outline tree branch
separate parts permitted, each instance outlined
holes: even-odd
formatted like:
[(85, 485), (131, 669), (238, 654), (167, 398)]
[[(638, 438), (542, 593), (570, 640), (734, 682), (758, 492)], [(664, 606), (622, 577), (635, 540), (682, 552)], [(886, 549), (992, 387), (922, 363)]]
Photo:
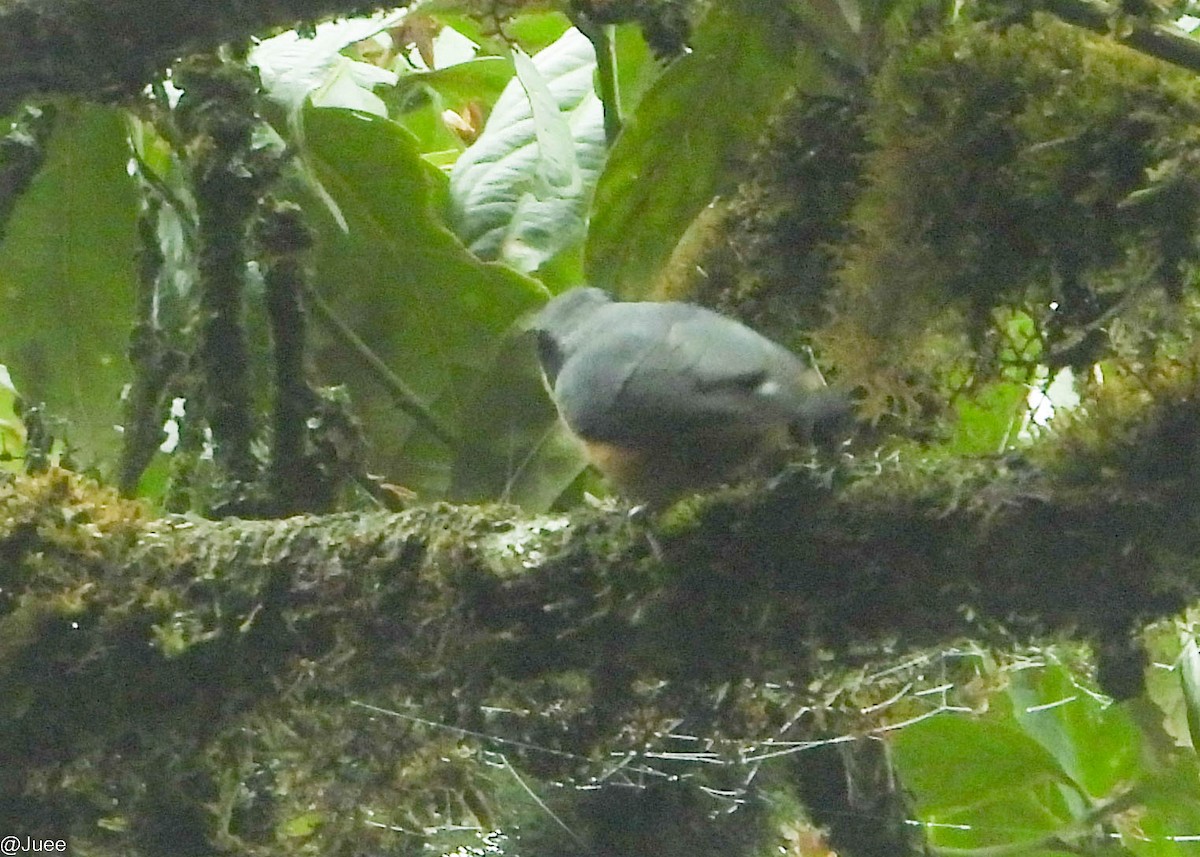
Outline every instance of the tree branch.
[[(1197, 479), (1186, 468), (1160, 471), (1141, 458), (1132, 470), (1086, 483), (1004, 460), (916, 467), (867, 459), (842, 462), (830, 474), (802, 465), (765, 485), (746, 485), (678, 504), (653, 523), (653, 539), (621, 513), (582, 510), (567, 516), (523, 517), (510, 507), (430, 506), (393, 514), (350, 513), (270, 521), (149, 519), (139, 506), (62, 471), (0, 482), (0, 746), (8, 748), (0, 801), (24, 808), (7, 829), (28, 831), (31, 819), (76, 818), (93, 837), (90, 803), (117, 793), (131, 832), (181, 824), (165, 807), (237, 804), (237, 792), (218, 800), (214, 783), (266, 778), (254, 808), (268, 832), (337, 792), (347, 754), (377, 788), (375, 801), (401, 802), (386, 784), (419, 782), (420, 773), (390, 774), (396, 758), (422, 752), (446, 756), (445, 743), (394, 725), (374, 727), (367, 745), (358, 701), (491, 736), (535, 778), (583, 781), (611, 774), (613, 754), (636, 763), (647, 744), (685, 722), (689, 733), (797, 743), (828, 738), (829, 717), (774, 721), (753, 688), (790, 687), (790, 706), (826, 708), (839, 671), (967, 638), (1011, 647), (1046, 635), (1126, 636), (1135, 622), (1172, 614), (1200, 598)], [(245, 745), (250, 756), (232, 779), (222, 755)], [(1153, 438), (1155, 454), (1189, 457), (1185, 448)], [(71, 797), (32, 805), (29, 795), (47, 790)], [(213, 836), (199, 819), (195, 836)], [(175, 853), (142, 845), (137, 853)], [(136, 853), (126, 840), (113, 853)]]
[[(630, 687), (640, 679), (721, 683), (751, 674), (780, 674), (802, 681), (821, 668), (811, 656), (819, 649), (843, 652), (850, 663), (886, 641), (898, 653), (963, 638), (1013, 642), (1049, 634), (1096, 634), (1176, 612), (1200, 596), (1200, 581), (1189, 571), (1200, 548), (1196, 500), (1187, 484), (1162, 482), (1142, 488), (1086, 490), (1027, 475), (1014, 477), (983, 468), (970, 478), (948, 471), (917, 489), (898, 487), (900, 472), (867, 475), (857, 466), (834, 491), (803, 469), (767, 487), (733, 489), (675, 507), (656, 528), (655, 547), (619, 513), (584, 511), (572, 517), (519, 517), (512, 508), (434, 506), (397, 513), (300, 516), (281, 521), (144, 520), (135, 507), (64, 473), (16, 480), (4, 488), (0, 536), (6, 616), (0, 620), (0, 647), (11, 670), (17, 649), (44, 659), (60, 644), (59, 624), (77, 623), (69, 648), (93, 653), (69, 682), (104, 676), (106, 686), (131, 693), (129, 648), (137, 650), (137, 664), (226, 653), (203, 677), (172, 676), (174, 699), (206, 693), (209, 684), (235, 685), (248, 673), (265, 676), (298, 658), (321, 657), (340, 643), (356, 653), (340, 675), (345, 686), (365, 690), (386, 681), (378, 669), (419, 696), (427, 675), (442, 689), (472, 687), (482, 700), (494, 682), (621, 666), (606, 704), (617, 708), (631, 701)], [(122, 709), (122, 701), (92, 694), (109, 712)], [(17, 639), (13, 627), (40, 630)]]
[(1094, 0), (1042, 0), (1042, 7), (1065, 22), (1105, 35), (1112, 35), (1120, 42), (1141, 52), (1189, 70), (1200, 71), (1200, 43), (1186, 33), (1172, 27), (1143, 22), (1131, 16), (1121, 18), (1124, 28), (1119, 32), (1114, 33), (1114, 23), (1121, 13), (1117, 8)]
[(359, 14), (393, 6), (397, 3), (344, 0), (262, 0), (258, 2), (223, 0), (199, 3), (188, 0), (50, 0), (11, 0), (0, 5), (0, 55), (5, 59), (0, 71), (0, 112), (29, 94), (75, 93), (99, 100), (135, 96), (179, 57), (209, 51), (226, 42), (241, 42), (252, 34), (342, 14)]

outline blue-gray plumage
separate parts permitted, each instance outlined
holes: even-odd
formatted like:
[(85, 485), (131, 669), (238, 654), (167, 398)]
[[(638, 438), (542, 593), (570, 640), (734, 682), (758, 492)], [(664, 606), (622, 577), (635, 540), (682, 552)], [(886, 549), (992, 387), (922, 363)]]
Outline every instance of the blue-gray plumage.
[(533, 321), (545, 378), (565, 424), (585, 442), (591, 460), (626, 493), (653, 501), (740, 475), (741, 470), (784, 446), (789, 435), (806, 440), (825, 441), (842, 440), (851, 418), (846, 397), (825, 388), (818, 374), (788, 350), (738, 322), (701, 307), (685, 303), (615, 302), (597, 288), (578, 288), (552, 299)]

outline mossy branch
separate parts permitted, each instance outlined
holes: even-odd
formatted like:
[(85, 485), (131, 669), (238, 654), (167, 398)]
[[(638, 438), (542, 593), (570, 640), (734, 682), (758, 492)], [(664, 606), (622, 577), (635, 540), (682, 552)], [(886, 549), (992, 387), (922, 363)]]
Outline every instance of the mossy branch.
[[(1041, 0), (1042, 8), (1068, 23), (1105, 35), (1113, 35), (1123, 44), (1149, 55), (1189, 70), (1200, 72), (1200, 42), (1175, 28), (1143, 21), (1128, 15), (1123, 15), (1117, 7), (1094, 0)], [(1114, 22), (1120, 20), (1121, 25), (1114, 33)]]
[[(0, 482), (0, 746), (11, 748), (0, 786), (0, 805), (23, 806), (21, 818), (0, 816), (13, 830), (69, 822), (93, 839), (100, 798), (118, 793), (122, 828), (144, 837), (159, 824), (209, 842), (239, 831), (272, 831), (318, 806), (328, 824), (347, 808), (329, 804), (350, 754), (356, 782), (370, 782), (373, 802), (399, 806), (397, 790), (421, 788), (424, 753), (443, 759), (446, 740), (392, 722), (371, 726), (352, 702), (417, 713), (431, 722), (501, 740), (500, 749), (539, 779), (583, 779), (683, 720), (700, 733), (801, 742), (828, 736), (829, 719), (789, 721), (783, 734), (755, 698), (755, 686), (789, 687), (796, 707), (821, 706), (842, 671), (972, 639), (1004, 648), (1051, 637), (1085, 636), (1116, 652), (1138, 622), (1169, 615), (1200, 599), (1200, 491), (1192, 471), (1200, 408), (1187, 400), (1138, 408), (1141, 433), (1102, 412), (1113, 438), (1132, 438), (1128, 450), (1103, 456), (1065, 438), (1057, 452), (1078, 466), (1053, 472), (1014, 458), (940, 464), (858, 458), (824, 468), (802, 465), (766, 484), (748, 485), (682, 502), (646, 526), (610, 510), (528, 518), (510, 507), (429, 506), (394, 514), (352, 513), (262, 521), (149, 518), (140, 506), (62, 470)], [(225, 813), (217, 834), (203, 816), (182, 820), (166, 807), (238, 806), (249, 780), (257, 782), (250, 819)], [(112, 854), (177, 852), (115, 836)], [(47, 791), (60, 796), (43, 807), (30, 796)], [(235, 769), (220, 761), (237, 750)]]
[[(649, 679), (717, 684), (751, 674), (805, 679), (819, 669), (816, 652), (841, 652), (844, 664), (885, 644), (910, 651), (967, 637), (1010, 644), (1047, 635), (1125, 633), (1134, 622), (1172, 614), (1200, 598), (1200, 501), (1188, 480), (1175, 478), (1134, 486), (1077, 486), (997, 462), (965, 474), (961, 466), (910, 482), (899, 469), (856, 466), (837, 470), (835, 489), (804, 468), (771, 484), (734, 489), (678, 505), (656, 523), (652, 537), (618, 513), (583, 512), (571, 517), (522, 517), (509, 507), (430, 506), (397, 513), (300, 516), (280, 521), (144, 519), (136, 507), (61, 471), (12, 481), (0, 490), (0, 530), (5, 618), (0, 619), (0, 649), (14, 656), (0, 667), (11, 678), (19, 666), (89, 654), (60, 680), (80, 688), (100, 679), (106, 690), (83, 694), (113, 716), (155, 693), (124, 673), (157, 661), (172, 685), (167, 697), (184, 701), (255, 678), (253, 693), (269, 692), (258, 681), (343, 648), (352, 653), (337, 682), (357, 691), (401, 681), (415, 697), (470, 692), (482, 702), (497, 683), (592, 670), (606, 672), (606, 708), (616, 724), (636, 682)], [(10, 638), (15, 617), (33, 610), (46, 621), (20, 644)], [(195, 659), (208, 665), (203, 675), (174, 669)], [(4, 730), (21, 732), (24, 719), (10, 711)], [(101, 721), (86, 719), (72, 728), (92, 729)]]
[(97, 100), (126, 98), (136, 95), (181, 56), (210, 52), (223, 43), (244, 41), (249, 35), (341, 14), (349, 15), (393, 7), (395, 3), (365, 2), (350, 0), (215, 0), (198, 4), (189, 0), (162, 0), (153, 4), (134, 0), (14, 0), (0, 5), (0, 53), (5, 59), (0, 72), (0, 110), (32, 94), (80, 94)]

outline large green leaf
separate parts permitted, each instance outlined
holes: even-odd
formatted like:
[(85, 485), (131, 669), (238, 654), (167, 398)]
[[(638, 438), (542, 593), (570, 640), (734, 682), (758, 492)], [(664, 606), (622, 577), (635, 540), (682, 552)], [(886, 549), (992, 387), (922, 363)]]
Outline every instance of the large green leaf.
[(485, 56), (433, 70), (413, 72), (401, 75), (395, 87), (383, 92), (384, 101), (391, 105), (398, 105), (413, 97), (414, 90), (426, 88), (440, 93), (450, 106), (477, 100), (490, 105), (497, 100), (515, 72), (511, 59), (495, 56)]
[(638, 25), (634, 24), (625, 24), (614, 27), (614, 42), (619, 96), (624, 114), (634, 113), (643, 96), (662, 74), (663, 64), (656, 60)]
[[(512, 322), (545, 298), (540, 285), (509, 269), (477, 260), (440, 221), (434, 210), (436, 183), (445, 179), (421, 159), (409, 134), (393, 122), (375, 116), (334, 109), (308, 109), (305, 118), (305, 138), (322, 183), (336, 201), (349, 227), (344, 233), (318, 205), (313, 207), (319, 227), (317, 270), (320, 289), (362, 340), (445, 421), (458, 430), (465, 402), (472, 399), (477, 380), (490, 374), (499, 341)], [(411, 428), (390, 397), (343, 342), (325, 338), (319, 355), (328, 379), (350, 383), (379, 465), (393, 478), (430, 491), (445, 490), (456, 451)]]
[(1015, 726), (950, 714), (943, 714), (923, 720), (900, 731), (894, 741), (893, 748), (902, 780), (915, 794), (922, 811), (938, 812), (991, 802), (999, 795), (1011, 794), (1044, 783), (1066, 783), (1068, 779), (1055, 757)]
[(419, 148), (429, 161), (448, 168), (467, 146), (447, 124), (445, 113), (450, 111), (471, 116), (477, 111), (489, 111), (514, 73), (512, 60), (499, 57), (480, 57), (434, 70), (408, 73), (400, 76), (396, 86), (383, 89), (380, 93), (395, 119), (417, 136)]
[(1136, 810), (1117, 820), (1114, 826), (1121, 835), (1121, 843), (1130, 852), (1141, 857), (1196, 857), (1200, 840), (1200, 768), (1194, 755), (1181, 752), (1171, 755), (1171, 766), (1138, 785), (1139, 806)]
[[(1085, 813), (1088, 807), (1052, 754), (1012, 724), (946, 713), (901, 729), (894, 739), (893, 751), (901, 781), (916, 796), (918, 815), (927, 828), (930, 843), (965, 848), (1035, 841), (1065, 828)], [(1057, 853), (1030, 849), (1030, 855)]]
[(797, 50), (795, 14), (776, 0), (732, 0), (714, 5), (696, 31), (692, 52), (676, 61), (644, 95), (614, 146), (596, 192), (586, 253), (589, 282), (628, 297), (645, 297), (691, 222), (714, 197), (734, 189), (739, 178), (738, 169), (779, 100), (794, 87), (811, 94), (837, 90), (822, 45)]
[(936, 847), (971, 849), (992, 847), (1011, 848), (1022, 857), (1067, 857), (1069, 850), (1052, 848), (1045, 844), (1048, 838), (1056, 834), (1068, 832), (1071, 815), (1065, 808), (1059, 795), (1046, 786), (1034, 788), (991, 793), (984, 799), (968, 807), (947, 810), (924, 819), (929, 844)]
[(498, 499), (517, 504), (531, 511), (546, 511), (572, 485), (586, 465), (580, 445), (574, 440), (559, 419), (543, 385), (530, 336), (514, 331), (499, 351), (490, 372), (476, 384), (461, 421), (462, 445), (454, 463), (451, 498), (462, 503)]
[(482, 135), (457, 159), (451, 174), (451, 222), (456, 232), (481, 259), (502, 260), (525, 272), (535, 271), (564, 248), (578, 242), (585, 234), (587, 209), (605, 154), (602, 108), (593, 88), (595, 61), (591, 43), (574, 28), (531, 61), (521, 53), (514, 54), (517, 72), (497, 101)]
[(1137, 776), (1140, 741), (1140, 732), (1122, 708), (1098, 697), (1074, 681), (1067, 669), (1058, 664), (1049, 664), (1042, 669), (1019, 671), (1013, 674), (1009, 692), (1017, 721), (1023, 730), (1054, 756), (1060, 766), (1080, 788), (1096, 798), (1108, 796), (1120, 786)]
[(129, 379), (126, 351), (134, 301), (137, 197), (126, 167), (130, 156), (122, 113), (114, 109), (81, 104), (62, 105), (44, 166), (15, 209), (0, 247), (0, 362), (8, 365), (17, 388), (31, 401), (44, 400), (52, 413), (66, 418), (70, 443), (82, 465), (113, 465), (119, 444), (120, 392)]

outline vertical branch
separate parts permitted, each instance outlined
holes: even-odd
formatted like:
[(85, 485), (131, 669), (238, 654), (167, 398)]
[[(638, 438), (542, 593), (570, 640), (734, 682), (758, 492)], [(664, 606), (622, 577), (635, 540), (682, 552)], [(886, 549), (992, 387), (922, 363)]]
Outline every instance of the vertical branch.
[(199, 251), (198, 266), (201, 290), (199, 363), (203, 378), (205, 416), (212, 431), (215, 461), (230, 485), (234, 501), (245, 500), (245, 486), (256, 478), (258, 469), (251, 447), (255, 431), (249, 375), (249, 352), (243, 319), (248, 229), (257, 210), (259, 197), (279, 172), (276, 154), (253, 145), (253, 133), (257, 125), (257, 78), (244, 68), (210, 59), (197, 59), (178, 69), (175, 79), (184, 90), (176, 111), (196, 201)]
[(319, 397), (308, 381), (307, 320), (303, 299), (309, 280), (306, 258), (313, 244), (313, 236), (299, 207), (292, 203), (274, 202), (256, 226), (256, 242), (260, 250), (267, 311), (272, 336), (275, 383), (275, 398), (272, 417), (272, 443), (269, 479), (274, 512), (283, 515), (307, 511), (327, 511), (335, 499), (336, 481), (328, 478), (329, 470), (310, 453), (309, 424), (317, 409)]
[(124, 496), (133, 496), (143, 473), (165, 438), (164, 426), (175, 381), (186, 365), (185, 353), (178, 347), (171, 347), (169, 333), (163, 330), (156, 311), (156, 299), (163, 270), (164, 259), (159, 239), (158, 226), (163, 207), (163, 199), (147, 191), (139, 217), (139, 264), (137, 290), (136, 316), (127, 355), (135, 372), (123, 404), (124, 413), (121, 458), (119, 468), (119, 489)]
[[(168, 194), (164, 201), (195, 222), (188, 241), (195, 249), (199, 297), (195, 367), (200, 395), (190, 397), (187, 422), (207, 426), (211, 433), (198, 452), (210, 447), (217, 477), (206, 506), (216, 512), (258, 516), (327, 511), (335, 504), (341, 480), (361, 464), (361, 431), (337, 391), (320, 391), (310, 384), (305, 296), (312, 291), (307, 257), (315, 241), (298, 205), (276, 201), (269, 192), (288, 158), (282, 146), (262, 146), (266, 124), (259, 114), (258, 79), (239, 64), (196, 58), (178, 68), (173, 79), (184, 91), (165, 131), (187, 170), (194, 207)], [(245, 290), (252, 259), (257, 263), (265, 290), (265, 308), (273, 344), (274, 398), (271, 420), (271, 452), (265, 469), (253, 444), (259, 435), (251, 389), (251, 354), (245, 325)], [(198, 434), (187, 432), (194, 453)]]

